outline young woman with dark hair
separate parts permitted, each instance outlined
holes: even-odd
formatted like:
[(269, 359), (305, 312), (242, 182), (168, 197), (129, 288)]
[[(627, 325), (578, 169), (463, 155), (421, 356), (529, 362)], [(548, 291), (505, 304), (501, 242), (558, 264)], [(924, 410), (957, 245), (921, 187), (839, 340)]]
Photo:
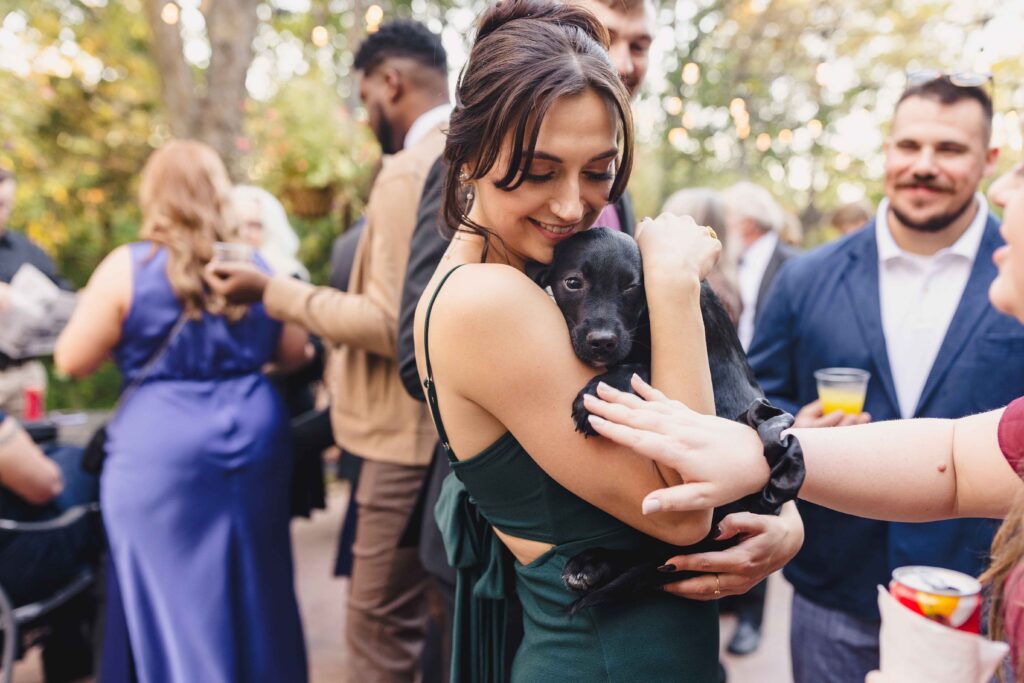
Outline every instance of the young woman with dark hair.
[[(445, 153), (448, 168), (444, 213), (453, 241), (419, 304), (416, 320), (418, 364), (435, 421), (453, 468), (436, 510), (451, 562), (459, 569), (453, 680), (502, 681), (505, 655), (503, 598), (513, 580), (503, 560), (514, 557), (514, 584), (523, 608), (524, 637), (510, 674), (515, 681), (717, 681), (718, 630), (716, 605), (683, 600), (661, 592), (638, 596), (627, 604), (601, 605), (570, 616), (569, 607), (578, 596), (564, 586), (559, 575), (567, 560), (587, 546), (639, 550), (662, 541), (684, 546), (708, 534), (711, 510), (649, 518), (639, 513), (644, 494), (680, 478), (624, 448), (575, 434), (568, 410), (576, 393), (595, 373), (575, 357), (559, 308), (524, 272), (527, 262), (550, 263), (557, 243), (590, 226), (604, 207), (624, 190), (632, 165), (632, 123), (627, 94), (607, 56), (608, 33), (586, 9), (547, 0), (504, 0), (484, 12), (469, 60), (460, 80)], [(715, 263), (721, 247), (711, 230), (669, 215), (643, 223), (638, 236), (652, 324), (652, 376), (674, 396), (713, 413), (713, 399), (699, 303), (699, 281)]]

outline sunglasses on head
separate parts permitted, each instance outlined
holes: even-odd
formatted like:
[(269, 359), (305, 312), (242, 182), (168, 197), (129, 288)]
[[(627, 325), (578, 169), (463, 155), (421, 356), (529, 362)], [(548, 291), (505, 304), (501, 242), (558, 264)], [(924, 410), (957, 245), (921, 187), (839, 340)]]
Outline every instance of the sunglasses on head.
[(964, 71), (946, 71), (935, 68), (910, 70), (906, 74), (907, 86), (912, 87), (926, 84), (943, 78), (955, 86), (967, 88), (972, 87), (983, 87), (991, 85), (993, 81), (993, 75), (988, 72)]

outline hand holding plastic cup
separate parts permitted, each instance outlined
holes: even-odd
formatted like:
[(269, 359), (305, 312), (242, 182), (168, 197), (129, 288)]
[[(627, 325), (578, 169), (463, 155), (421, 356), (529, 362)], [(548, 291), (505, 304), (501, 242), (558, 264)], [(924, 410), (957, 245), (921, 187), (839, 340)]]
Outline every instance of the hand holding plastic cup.
[(814, 374), (817, 384), (819, 398), (822, 403), (822, 413), (827, 415), (837, 410), (850, 415), (858, 415), (863, 412), (867, 388), (871, 375), (868, 371), (855, 368), (837, 368), (818, 369)]
[(213, 242), (213, 252), (212, 263), (250, 262), (253, 258), (254, 252), (253, 246), (247, 244), (235, 242)]

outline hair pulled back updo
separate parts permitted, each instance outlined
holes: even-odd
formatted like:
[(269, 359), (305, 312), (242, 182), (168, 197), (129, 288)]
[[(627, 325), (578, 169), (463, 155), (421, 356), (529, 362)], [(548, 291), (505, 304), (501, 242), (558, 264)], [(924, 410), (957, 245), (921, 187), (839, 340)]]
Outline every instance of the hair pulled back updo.
[(509, 167), (497, 185), (500, 189), (513, 190), (522, 184), (533, 160), (539, 131), (545, 116), (558, 99), (592, 90), (603, 98), (618, 118), (621, 151), (608, 201), (615, 202), (625, 189), (631, 171), (633, 154), (633, 124), (628, 94), (608, 56), (609, 37), (606, 28), (585, 8), (555, 0), (500, 0), (486, 10), (479, 21), (476, 39), (456, 89), (456, 104), (451, 117), (444, 157), (447, 164), (443, 210), (444, 224), (449, 235), (462, 228), (489, 238), (490, 230), (468, 219), (469, 206), (460, 184), (460, 173), (465, 171), (469, 179), (483, 178), (494, 166), (505, 144), (511, 139)]

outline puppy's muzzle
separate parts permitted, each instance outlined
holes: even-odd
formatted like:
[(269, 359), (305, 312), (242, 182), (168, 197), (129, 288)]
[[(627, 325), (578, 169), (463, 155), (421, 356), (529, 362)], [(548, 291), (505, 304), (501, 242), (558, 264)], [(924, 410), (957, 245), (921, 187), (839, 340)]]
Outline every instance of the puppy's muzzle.
[(629, 352), (631, 342), (625, 330), (617, 331), (614, 327), (588, 325), (576, 330), (573, 335), (573, 343), (577, 356), (582, 360), (593, 367), (603, 368), (620, 362)]

